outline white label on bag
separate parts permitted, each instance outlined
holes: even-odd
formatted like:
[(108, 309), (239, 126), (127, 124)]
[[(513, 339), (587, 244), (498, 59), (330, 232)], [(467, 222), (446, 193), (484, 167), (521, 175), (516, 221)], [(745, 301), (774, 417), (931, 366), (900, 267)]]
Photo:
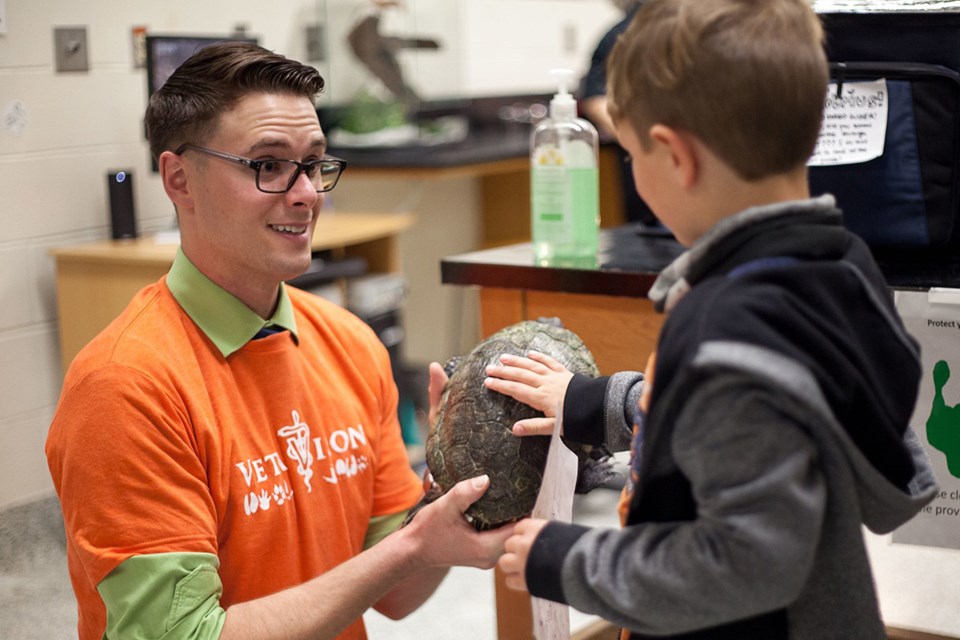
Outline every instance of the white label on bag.
[(812, 166), (825, 166), (855, 164), (869, 161), (882, 155), (884, 147), (889, 99), (886, 79), (870, 82), (844, 82), (838, 96), (836, 83), (830, 83), (825, 100), (824, 119), (815, 150), (807, 165)]

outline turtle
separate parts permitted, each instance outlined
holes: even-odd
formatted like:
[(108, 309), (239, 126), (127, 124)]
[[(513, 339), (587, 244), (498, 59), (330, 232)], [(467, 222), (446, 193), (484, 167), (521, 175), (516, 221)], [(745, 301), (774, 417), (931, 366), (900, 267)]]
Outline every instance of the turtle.
[[(544, 415), (538, 411), (510, 397), (485, 388), (482, 383), (487, 365), (497, 364), (501, 354), (524, 355), (531, 350), (542, 352), (556, 359), (572, 372), (594, 377), (600, 375), (594, 358), (579, 336), (564, 327), (557, 317), (519, 322), (504, 328), (478, 343), (467, 356), (453, 358), (444, 366), (449, 377), (443, 391), (437, 415), (425, 443), (426, 463), (436, 485), (420, 505), (434, 500), (462, 480), (484, 474), (489, 476), (490, 484), (483, 496), (467, 509), (466, 515), (478, 530), (489, 530), (527, 516), (532, 512), (540, 487), (550, 442), (550, 436), (515, 436), (510, 429), (517, 420)], [(564, 443), (578, 454), (580, 465), (576, 492), (584, 493), (613, 479), (617, 473), (609, 452), (599, 447), (591, 448)]]

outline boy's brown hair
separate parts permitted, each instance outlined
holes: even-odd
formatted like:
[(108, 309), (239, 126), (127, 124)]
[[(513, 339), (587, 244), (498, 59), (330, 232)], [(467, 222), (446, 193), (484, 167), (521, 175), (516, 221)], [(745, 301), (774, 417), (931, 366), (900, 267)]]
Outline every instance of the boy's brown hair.
[(819, 133), (829, 72), (823, 45), (823, 28), (808, 0), (647, 0), (613, 49), (608, 66), (608, 109), (615, 122), (626, 121), (635, 131), (644, 149), (650, 148), (649, 128), (658, 123), (694, 134), (745, 180), (755, 180), (801, 167), (812, 154)]

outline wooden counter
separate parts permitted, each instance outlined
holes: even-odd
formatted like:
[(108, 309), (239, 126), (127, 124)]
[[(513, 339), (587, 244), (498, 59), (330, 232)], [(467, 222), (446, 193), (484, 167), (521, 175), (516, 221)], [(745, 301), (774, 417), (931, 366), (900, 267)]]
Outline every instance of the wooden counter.
[(581, 336), (594, 355), (603, 374), (626, 370), (642, 369), (658, 335), (662, 319), (646, 296), (659, 271), (682, 252), (682, 247), (668, 235), (648, 234), (637, 224), (602, 230), (598, 268), (554, 268), (537, 266), (534, 262), (531, 244), (525, 243), (464, 254), (444, 259), (440, 265), (443, 284), (480, 287), (481, 332), (486, 336), (505, 326), (521, 320), (549, 316), (558, 316), (565, 326)]
[[(175, 238), (171, 241), (159, 241), (152, 236), (129, 240), (108, 240), (52, 249), (50, 253), (56, 260), (56, 281), (62, 366), (65, 371), (77, 352), (119, 314), (138, 290), (163, 276), (169, 270), (179, 245)], [(396, 235), (413, 225), (413, 216), (405, 214), (321, 213), (313, 237), (314, 251), (331, 250), (336, 257), (363, 257), (370, 272), (391, 272), (399, 270), (400, 264)]]

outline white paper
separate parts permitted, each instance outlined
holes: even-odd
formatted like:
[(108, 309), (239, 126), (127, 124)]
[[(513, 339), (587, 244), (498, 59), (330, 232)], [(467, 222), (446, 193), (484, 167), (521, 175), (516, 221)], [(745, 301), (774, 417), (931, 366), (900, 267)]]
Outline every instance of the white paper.
[(940, 488), (938, 496), (916, 516), (893, 533), (891, 542), (960, 550), (960, 310), (957, 306), (960, 290), (936, 288), (926, 292), (899, 291), (895, 302), (908, 332), (919, 341), (921, 349), (922, 375), (917, 402), (910, 424), (928, 455)]
[(943, 12), (960, 10), (960, 1), (956, 0), (872, 0), (868, 2), (864, 0), (814, 0), (814, 10), (819, 13), (836, 12), (865, 13), (898, 12), (917, 12), (930, 11)]
[[(555, 428), (552, 436), (541, 487), (532, 514), (534, 518), (571, 522), (574, 492), (577, 476), (577, 456), (564, 445), (560, 438), (562, 409), (562, 402), (558, 408)], [(531, 598), (534, 638), (538, 640), (570, 640), (569, 606), (538, 598)]]
[(960, 289), (951, 288), (931, 287), (928, 292), (928, 302), (932, 305), (960, 305)]
[(826, 96), (823, 123), (814, 152), (808, 162), (809, 166), (827, 166), (863, 163), (883, 155), (889, 103), (889, 96), (885, 78), (871, 82), (844, 82), (839, 97), (836, 83), (830, 83)]

